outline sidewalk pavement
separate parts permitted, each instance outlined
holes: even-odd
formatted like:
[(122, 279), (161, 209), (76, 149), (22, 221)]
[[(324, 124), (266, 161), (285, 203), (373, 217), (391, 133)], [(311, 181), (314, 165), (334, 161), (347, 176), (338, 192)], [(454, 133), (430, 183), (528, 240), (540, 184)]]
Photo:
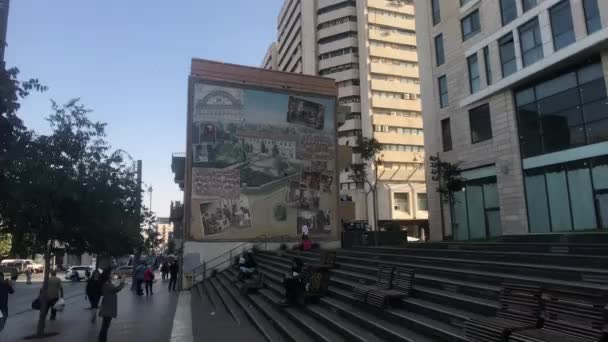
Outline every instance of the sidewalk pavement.
[[(168, 281), (159, 280), (154, 283), (154, 296), (138, 296), (130, 290), (130, 284), (125, 285), (118, 298), (118, 317), (112, 321), (109, 331), (108, 341), (117, 342), (145, 341), (156, 342), (170, 341), (171, 334), (178, 298), (178, 293), (168, 293)], [(66, 299), (66, 307), (64, 313), (59, 313), (56, 321), (47, 321), (46, 332), (59, 332), (59, 335), (43, 340), (49, 342), (96, 342), (102, 320), (98, 317), (96, 324), (90, 323), (91, 311), (87, 310), (89, 303), (85, 301), (83, 295)], [(33, 334), (36, 329), (39, 312), (31, 310), (17, 315), (9, 315), (4, 331), (0, 332), (0, 342), (23, 341), (24, 336)]]

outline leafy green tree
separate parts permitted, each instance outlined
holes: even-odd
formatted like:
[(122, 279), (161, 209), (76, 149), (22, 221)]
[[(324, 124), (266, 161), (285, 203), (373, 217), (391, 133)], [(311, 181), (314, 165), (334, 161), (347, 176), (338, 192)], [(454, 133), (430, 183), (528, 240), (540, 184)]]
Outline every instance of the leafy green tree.
[(10, 234), (0, 234), (0, 257), (4, 257), (8, 256), (11, 251), (12, 240)]
[[(350, 170), (348, 175), (351, 180), (356, 183), (368, 185), (368, 189), (367, 194), (372, 193), (373, 202), (374, 224), (375, 229), (378, 230), (377, 221), (377, 200), (376, 196), (377, 184), (377, 171), (380, 160), (376, 160), (376, 155), (382, 151), (382, 145), (374, 138), (361, 137), (358, 141), (357, 146), (353, 150), (360, 153), (361, 157), (361, 162), (351, 164)], [(370, 177), (368, 171), (370, 163), (374, 165), (375, 177)]]
[(64, 105), (52, 104), (52, 113), (47, 119), (51, 127), (51, 134), (40, 135), (24, 130), (15, 133), (19, 142), (19, 154), (7, 160), (4, 165), (4, 187), (0, 203), (0, 231), (18, 235), (20, 244), (26, 245), (33, 251), (44, 255), (45, 270), (41, 300), (41, 310), (35, 337), (45, 337), (45, 318), (42, 314), (47, 310), (48, 300), (45, 295), (49, 277), (51, 255), (58, 246), (71, 253), (93, 252), (101, 256), (126, 254), (143, 243), (140, 226), (141, 218), (140, 202), (141, 190), (135, 176), (135, 167), (126, 163), (120, 152), (110, 152), (110, 148), (105, 139), (105, 124), (91, 121), (88, 117), (89, 111), (75, 99)]

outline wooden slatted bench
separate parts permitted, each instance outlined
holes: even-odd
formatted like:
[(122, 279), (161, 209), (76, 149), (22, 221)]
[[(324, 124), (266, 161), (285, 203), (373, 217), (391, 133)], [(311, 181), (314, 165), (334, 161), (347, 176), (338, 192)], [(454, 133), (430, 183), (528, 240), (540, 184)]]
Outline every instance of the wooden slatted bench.
[(414, 270), (402, 267), (396, 267), (393, 272), (392, 283), (390, 289), (375, 289), (368, 292), (366, 302), (371, 305), (381, 308), (390, 307), (392, 306), (393, 301), (408, 297), (413, 292), (414, 274), (415, 274)]
[(542, 328), (515, 332), (510, 335), (509, 341), (522, 342), (597, 342), (608, 340), (606, 306), (608, 302), (605, 294), (598, 295), (563, 289), (544, 290), (542, 296), (544, 311), (544, 324)]
[(465, 336), (469, 341), (476, 342), (485, 342), (506, 341), (509, 335), (514, 331), (528, 329), (533, 329), (539, 327), (541, 311), (541, 300), (542, 288), (539, 286), (509, 283), (503, 283), (499, 296), (500, 307), (495, 317), (491, 317), (476, 319), (471, 319), (465, 322)]
[(393, 279), (394, 267), (389, 265), (379, 265), (377, 273), (377, 280), (376, 285), (364, 285), (358, 286), (353, 289), (354, 295), (356, 301), (365, 303), (369, 292), (376, 289), (387, 290), (391, 288)]

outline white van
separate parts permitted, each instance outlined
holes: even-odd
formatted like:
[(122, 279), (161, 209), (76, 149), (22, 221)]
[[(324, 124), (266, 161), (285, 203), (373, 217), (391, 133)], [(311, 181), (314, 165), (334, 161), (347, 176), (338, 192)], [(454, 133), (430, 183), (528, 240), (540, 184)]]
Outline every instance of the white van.
[(6, 259), (0, 262), (0, 267), (4, 269), (7, 268), (11, 268), (16, 269), (18, 273), (24, 273), (26, 269), (33, 269), (33, 262), (29, 260), (23, 259)]

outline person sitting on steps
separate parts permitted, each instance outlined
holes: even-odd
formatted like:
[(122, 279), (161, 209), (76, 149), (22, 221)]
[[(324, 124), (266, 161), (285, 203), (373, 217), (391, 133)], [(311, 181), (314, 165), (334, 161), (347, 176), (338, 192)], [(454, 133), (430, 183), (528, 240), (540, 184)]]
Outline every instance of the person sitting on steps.
[(240, 268), (239, 277), (238, 275), (239, 280), (244, 280), (249, 278), (254, 274), (257, 272), (257, 264), (251, 252), (247, 252), (244, 257), (245, 261), (241, 264)]

